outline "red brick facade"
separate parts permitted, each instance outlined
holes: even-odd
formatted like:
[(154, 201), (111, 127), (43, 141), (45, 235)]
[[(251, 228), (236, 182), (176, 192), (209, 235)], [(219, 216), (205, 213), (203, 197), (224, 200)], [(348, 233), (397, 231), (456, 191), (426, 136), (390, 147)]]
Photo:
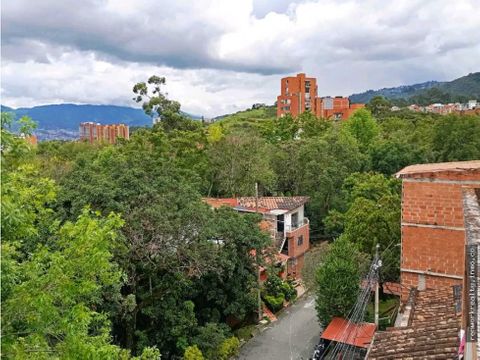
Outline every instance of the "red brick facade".
[[(303, 268), (304, 264), (304, 254), (308, 251), (310, 247), (309, 236), (309, 225), (308, 223), (292, 231), (287, 233), (288, 249), (288, 255), (290, 259), (288, 265), (288, 274), (296, 278), (301, 278), (301, 272)], [(302, 242), (299, 244), (300, 237)]]
[(283, 116), (285, 114), (290, 113), (294, 118), (305, 111), (310, 111), (314, 112), (315, 102), (317, 94), (317, 86), (315, 78), (306, 77), (305, 73), (301, 73), (294, 77), (281, 78), (281, 95), (277, 97), (277, 117)]
[(318, 117), (328, 119), (338, 120), (342, 119), (344, 120), (351, 116), (355, 110), (364, 107), (364, 104), (351, 104), (348, 98), (339, 96), (335, 97), (318, 97), (318, 88), (316, 78), (306, 76), (303, 72), (294, 77), (281, 78), (281, 94), (277, 98), (277, 118), (290, 113), (294, 118), (306, 111), (310, 111)]
[(409, 287), (432, 288), (438, 288), (447, 285), (461, 284), (465, 267), (465, 238), (462, 191), (464, 187), (474, 184), (480, 184), (480, 161), (417, 165), (408, 167), (399, 172), (397, 176), (403, 179), (402, 204), (402, 236), (401, 281), (405, 293)]

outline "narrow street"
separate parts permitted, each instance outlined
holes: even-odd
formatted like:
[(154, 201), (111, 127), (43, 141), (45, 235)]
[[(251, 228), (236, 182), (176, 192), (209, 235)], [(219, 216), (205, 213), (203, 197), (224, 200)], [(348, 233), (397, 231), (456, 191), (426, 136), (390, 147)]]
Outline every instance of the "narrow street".
[(242, 347), (238, 359), (243, 360), (308, 360), (312, 355), (314, 346), (319, 341), (320, 327), (317, 321), (314, 297), (310, 295), (300, 300), (288, 309), (284, 310), (277, 321), (269, 325), (264, 331), (253, 338), (246, 344)]

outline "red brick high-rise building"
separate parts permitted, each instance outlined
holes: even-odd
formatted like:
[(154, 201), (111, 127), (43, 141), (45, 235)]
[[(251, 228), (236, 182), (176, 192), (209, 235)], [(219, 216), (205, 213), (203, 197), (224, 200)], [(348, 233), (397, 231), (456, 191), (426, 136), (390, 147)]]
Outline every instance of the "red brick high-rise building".
[(308, 77), (303, 73), (299, 73), (296, 77), (287, 77), (281, 79), (281, 94), (277, 98), (277, 117), (281, 117), (286, 114), (290, 114), (295, 117), (306, 111), (312, 112), (315, 116), (327, 119), (333, 119), (335, 120), (346, 119), (357, 109), (364, 107), (364, 104), (351, 104), (348, 98), (339, 96), (335, 97), (318, 97), (318, 88), (316, 78)]
[(307, 77), (303, 72), (294, 77), (281, 78), (281, 95), (277, 97), (277, 117), (283, 116), (285, 114), (290, 113), (294, 118), (305, 111), (310, 111), (314, 112), (315, 102), (317, 95), (317, 88), (316, 79)]
[(102, 141), (107, 142), (112, 144), (116, 143), (116, 139), (119, 138), (129, 139), (129, 126), (124, 124), (120, 124), (102, 125), (98, 123), (88, 122), (84, 122), (80, 124), (80, 140), (86, 140), (92, 143), (96, 141)]

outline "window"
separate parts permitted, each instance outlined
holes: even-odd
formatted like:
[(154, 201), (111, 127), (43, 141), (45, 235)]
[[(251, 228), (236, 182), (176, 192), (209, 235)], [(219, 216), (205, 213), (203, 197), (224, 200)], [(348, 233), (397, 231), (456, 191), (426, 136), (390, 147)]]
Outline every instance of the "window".
[(303, 243), (303, 235), (300, 235), (297, 239), (297, 246), (301, 246)]

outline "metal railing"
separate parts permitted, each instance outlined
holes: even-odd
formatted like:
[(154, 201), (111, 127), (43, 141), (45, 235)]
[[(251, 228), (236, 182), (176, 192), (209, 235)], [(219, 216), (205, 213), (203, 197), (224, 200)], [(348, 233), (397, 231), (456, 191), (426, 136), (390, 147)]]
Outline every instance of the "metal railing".
[(309, 224), (309, 219), (305, 217), (304, 216), (303, 220), (295, 224), (287, 225), (285, 225), (285, 230), (287, 233), (290, 232), (294, 231), (304, 226)]

